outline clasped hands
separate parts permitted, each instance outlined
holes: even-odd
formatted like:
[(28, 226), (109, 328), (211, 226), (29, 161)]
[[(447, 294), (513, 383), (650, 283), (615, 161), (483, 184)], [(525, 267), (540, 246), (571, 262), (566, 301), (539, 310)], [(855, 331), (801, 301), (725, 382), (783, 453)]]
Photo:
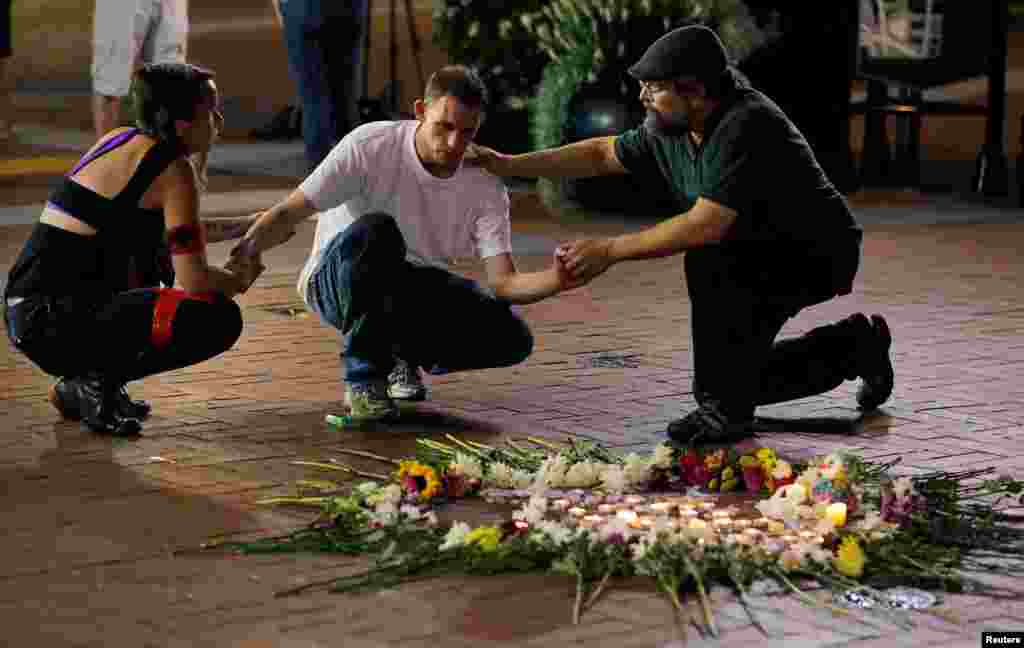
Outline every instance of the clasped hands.
[(584, 285), (604, 272), (612, 265), (613, 261), (610, 254), (611, 239), (583, 239), (559, 244), (554, 253), (556, 269), (559, 275), (562, 290), (571, 289)]

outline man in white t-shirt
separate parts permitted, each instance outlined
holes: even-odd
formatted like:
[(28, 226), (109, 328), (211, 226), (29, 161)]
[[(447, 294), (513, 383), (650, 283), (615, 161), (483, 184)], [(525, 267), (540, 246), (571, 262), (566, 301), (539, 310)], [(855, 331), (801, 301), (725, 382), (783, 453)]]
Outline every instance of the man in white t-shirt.
[[(349, 133), (287, 199), (261, 214), (233, 254), (258, 254), (289, 239), (298, 224), (319, 211), (313, 250), (297, 285), (308, 307), (344, 334), (345, 398), (357, 420), (390, 418), (398, 413), (393, 398), (416, 400), (426, 397), (418, 368), (434, 374), (519, 364), (533, 349), (533, 334), (509, 304), (535, 302), (576, 285), (556, 257), (543, 272), (517, 273), (511, 254), (508, 193), (500, 179), (479, 168), (462, 165), (464, 153), (480, 127), (486, 106), (486, 87), (475, 73), (463, 66), (446, 66), (430, 77), (423, 99), (414, 102), (416, 120), (368, 123)], [(473, 256), (483, 259), (489, 290), (446, 269), (454, 258)]]

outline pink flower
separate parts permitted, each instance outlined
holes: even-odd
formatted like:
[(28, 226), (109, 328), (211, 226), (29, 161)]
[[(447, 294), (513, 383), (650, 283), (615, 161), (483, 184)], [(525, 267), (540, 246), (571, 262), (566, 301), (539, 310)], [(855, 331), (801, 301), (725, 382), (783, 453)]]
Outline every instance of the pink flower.
[(743, 480), (748, 491), (752, 493), (759, 493), (764, 485), (764, 473), (760, 465), (754, 466), (744, 466), (742, 469)]

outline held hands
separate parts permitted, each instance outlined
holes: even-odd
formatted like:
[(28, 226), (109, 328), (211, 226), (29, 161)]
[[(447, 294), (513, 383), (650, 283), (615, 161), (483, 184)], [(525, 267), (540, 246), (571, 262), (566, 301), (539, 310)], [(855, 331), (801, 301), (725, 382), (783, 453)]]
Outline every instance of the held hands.
[(499, 175), (498, 165), (501, 155), (496, 151), (490, 148), (474, 143), (470, 143), (467, 148), (463, 160), (471, 165), (480, 167), (495, 175)]
[(234, 275), (239, 281), (241, 287), (240, 292), (245, 293), (266, 268), (262, 263), (259, 253), (251, 255), (243, 254), (233, 254), (225, 264), (224, 269)]
[(556, 265), (561, 266), (560, 275), (564, 273), (571, 285), (566, 287), (575, 287), (583, 285), (605, 272), (613, 263), (610, 253), (611, 239), (585, 239), (561, 244), (555, 249)]

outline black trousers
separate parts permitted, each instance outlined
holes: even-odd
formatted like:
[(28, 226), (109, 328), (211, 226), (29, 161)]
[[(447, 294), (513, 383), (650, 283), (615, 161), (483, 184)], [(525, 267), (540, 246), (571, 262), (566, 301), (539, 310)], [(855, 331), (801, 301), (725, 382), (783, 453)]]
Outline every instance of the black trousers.
[(237, 341), (243, 328), (239, 306), (222, 295), (190, 295), (180, 290), (147, 288), (122, 292), (105, 299), (32, 296), (17, 304), (5, 308), (5, 322), (9, 338), (14, 346), (45, 372), (56, 377), (100, 376), (109, 384), (118, 384), (198, 363), (226, 351)]
[(775, 340), (784, 323), (804, 308), (850, 292), (860, 255), (860, 232), (852, 232), (847, 239), (812, 248), (798, 244), (728, 244), (709, 246), (686, 253), (684, 262), (691, 307), (692, 349), (694, 368), (694, 392), (699, 404), (714, 399), (730, 418), (745, 419), (752, 417), (755, 407), (824, 393), (857, 376), (857, 342), (864, 339), (863, 320), (848, 319), (818, 328), (795, 338)]

